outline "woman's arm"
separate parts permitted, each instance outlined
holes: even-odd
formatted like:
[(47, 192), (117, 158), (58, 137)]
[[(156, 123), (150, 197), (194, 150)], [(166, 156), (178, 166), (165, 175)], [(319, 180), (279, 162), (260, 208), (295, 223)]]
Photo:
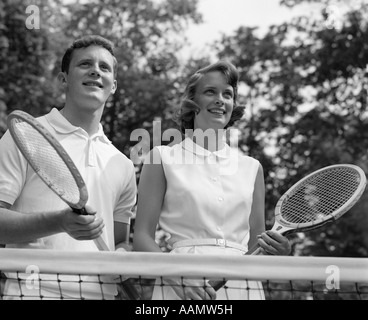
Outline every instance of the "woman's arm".
[[(133, 242), (133, 251), (139, 251), (162, 252), (155, 240), (155, 235), (157, 226), (161, 212), (165, 194), (166, 192), (166, 180), (162, 165), (163, 164), (150, 161), (143, 165), (138, 188), (138, 196), (137, 209)], [(148, 159), (160, 159), (159, 149), (154, 148), (150, 154)]]
[(248, 250), (251, 250), (254, 246), (258, 244), (258, 235), (262, 234), (265, 230), (265, 192), (263, 167), (260, 163), (258, 170), (255, 182), (253, 194), (253, 199), (250, 217), (249, 223), (250, 227), (250, 238), (248, 244)]
[(252, 250), (257, 243), (261, 246), (263, 254), (282, 255), (288, 255), (291, 251), (291, 246), (287, 238), (275, 231), (270, 231), (272, 230), (265, 231), (265, 192), (263, 168), (262, 168), (261, 164), (258, 170), (254, 188), (252, 208), (250, 219), (250, 238), (247, 249)]
[[(163, 252), (155, 241), (155, 235), (157, 226), (162, 209), (164, 198), (166, 191), (166, 180), (162, 165), (161, 163), (156, 164), (151, 161), (143, 166), (138, 188), (138, 195), (137, 210), (134, 234), (133, 243), (133, 250), (138, 251)], [(193, 280), (185, 279), (185, 288), (182, 288), (182, 280), (174, 279), (165, 279), (166, 284), (171, 285), (178, 296), (182, 299), (191, 299), (195, 300), (210, 299), (215, 299), (216, 293), (214, 289), (209, 285), (204, 288), (202, 280)], [(160, 159), (158, 150), (155, 147), (152, 151), (150, 159)]]

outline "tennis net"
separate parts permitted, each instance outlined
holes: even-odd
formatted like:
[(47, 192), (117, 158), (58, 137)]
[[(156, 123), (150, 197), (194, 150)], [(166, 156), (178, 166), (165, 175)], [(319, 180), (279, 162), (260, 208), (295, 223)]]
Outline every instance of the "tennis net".
[(180, 299), (186, 299), (186, 292), (192, 285), (204, 289), (208, 284), (207, 280), (221, 280), (223, 285), (217, 292), (219, 299), (312, 300), (368, 300), (368, 258), (301, 257), (291, 256), (230, 256), (183, 254), (129, 252), (70, 252), (47, 250), (19, 249), (0, 249), (0, 299), (33, 299), (120, 300)]

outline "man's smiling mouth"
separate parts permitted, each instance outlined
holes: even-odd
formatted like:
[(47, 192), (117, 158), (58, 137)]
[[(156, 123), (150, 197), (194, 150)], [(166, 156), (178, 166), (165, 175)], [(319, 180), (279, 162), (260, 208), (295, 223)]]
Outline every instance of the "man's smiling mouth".
[(100, 83), (93, 81), (88, 81), (83, 83), (84, 86), (93, 87), (103, 88), (103, 87)]

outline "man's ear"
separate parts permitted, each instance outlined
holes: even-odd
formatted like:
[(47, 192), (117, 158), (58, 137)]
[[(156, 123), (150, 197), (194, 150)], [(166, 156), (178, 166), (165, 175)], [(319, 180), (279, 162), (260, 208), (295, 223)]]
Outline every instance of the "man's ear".
[(114, 80), (114, 82), (112, 88), (110, 92), (112, 94), (114, 94), (117, 88), (117, 80)]
[(58, 80), (60, 84), (64, 87), (66, 87), (67, 83), (67, 79), (66, 74), (65, 72), (60, 72), (57, 77)]

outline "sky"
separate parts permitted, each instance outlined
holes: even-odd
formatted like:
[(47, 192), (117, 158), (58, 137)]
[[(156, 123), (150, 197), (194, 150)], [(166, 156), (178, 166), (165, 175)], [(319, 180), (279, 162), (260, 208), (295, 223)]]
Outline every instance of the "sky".
[(265, 33), (270, 25), (275, 24), (280, 24), (283, 22), (291, 20), (293, 16), (303, 13), (307, 13), (313, 9), (313, 5), (299, 5), (292, 9), (279, 5), (280, 0), (199, 0), (198, 6), (198, 10), (203, 16), (203, 23), (199, 25), (193, 25), (188, 27), (187, 35), (191, 45), (184, 51), (184, 54), (195, 55), (200, 55), (208, 51), (207, 45), (215, 40), (220, 38), (221, 33), (230, 34), (240, 26), (258, 27), (260, 34)]

